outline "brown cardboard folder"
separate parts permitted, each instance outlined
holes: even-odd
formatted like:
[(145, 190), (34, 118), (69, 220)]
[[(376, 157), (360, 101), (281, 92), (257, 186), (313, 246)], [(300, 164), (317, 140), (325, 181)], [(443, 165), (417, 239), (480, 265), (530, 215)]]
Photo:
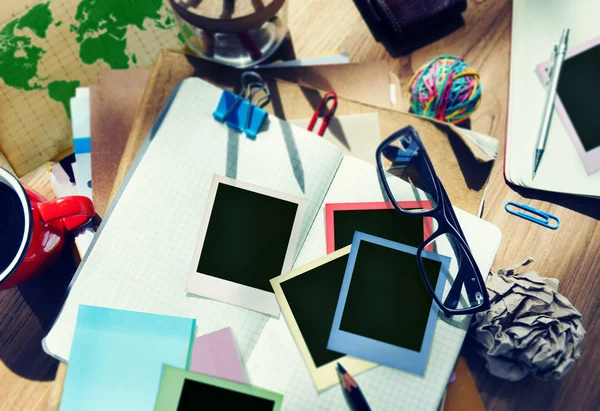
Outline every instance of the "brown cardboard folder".
[[(346, 99), (340, 98), (336, 114), (351, 114), (377, 112), (379, 116), (380, 128), (379, 133), (382, 138), (407, 125), (412, 125), (419, 133), (428, 151), (437, 173), (445, 187), (453, 204), (473, 214), (477, 213), (483, 197), (483, 190), (492, 166), (492, 162), (482, 162), (465, 143), (460, 131), (453, 126), (420, 117)], [(161, 53), (155, 64), (151, 74), (119, 164), (111, 196), (113, 198), (117, 191), (144, 140), (148, 135), (160, 112), (177, 84), (188, 77), (196, 76), (220, 87), (238, 91), (241, 71), (211, 63), (201, 59), (166, 50)], [(310, 117), (321, 100), (322, 92), (272, 77), (278, 73), (271, 69), (262, 72), (271, 90), (272, 102), (264, 108), (275, 116), (285, 119), (293, 119)], [(373, 160), (376, 147), (373, 147)]]
[(92, 152), (91, 157), (92, 165), (93, 197), (95, 209), (99, 216), (103, 217), (110, 203), (111, 194), (121, 157), (125, 148), (131, 127), (144, 92), (150, 74), (150, 70), (111, 70), (99, 74), (97, 83), (90, 87), (90, 123), (92, 139)]

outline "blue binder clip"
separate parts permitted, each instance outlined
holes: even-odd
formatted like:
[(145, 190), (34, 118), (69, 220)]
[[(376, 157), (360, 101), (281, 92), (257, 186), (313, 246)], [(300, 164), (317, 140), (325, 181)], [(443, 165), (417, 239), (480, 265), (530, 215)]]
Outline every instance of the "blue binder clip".
[[(520, 204), (510, 201), (505, 204), (505, 210), (509, 213), (541, 225), (551, 229), (556, 229), (560, 226), (560, 222), (559, 218), (553, 215), (540, 210), (529, 206), (524, 204)], [(555, 225), (550, 225), (551, 219), (556, 221)], [(532, 214), (530, 214), (519, 211), (516, 211), (519, 209), (524, 210)], [(512, 205), (515, 209), (508, 208)]]
[[(243, 132), (250, 138), (255, 139), (257, 134), (267, 115), (266, 111), (262, 109), (270, 100), (270, 92), (264, 80), (258, 73), (251, 71), (242, 72), (241, 79), (242, 88), (238, 95), (224, 89), (216, 109), (213, 113), (215, 119), (228, 125), (238, 131)], [(263, 92), (263, 96), (257, 96)]]

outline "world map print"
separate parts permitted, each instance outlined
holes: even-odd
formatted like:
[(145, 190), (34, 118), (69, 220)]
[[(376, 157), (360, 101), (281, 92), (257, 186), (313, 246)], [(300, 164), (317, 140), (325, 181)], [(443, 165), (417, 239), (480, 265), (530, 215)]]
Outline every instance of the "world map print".
[(104, 70), (142, 67), (149, 68), (162, 48), (181, 49), (182, 43), (173, 13), (165, 0), (53, 0), (33, 5), (3, 24), (0, 33), (0, 148), (18, 175), (22, 175), (72, 147), (69, 117), (70, 98), (74, 96), (76, 88), (95, 83), (98, 73)]

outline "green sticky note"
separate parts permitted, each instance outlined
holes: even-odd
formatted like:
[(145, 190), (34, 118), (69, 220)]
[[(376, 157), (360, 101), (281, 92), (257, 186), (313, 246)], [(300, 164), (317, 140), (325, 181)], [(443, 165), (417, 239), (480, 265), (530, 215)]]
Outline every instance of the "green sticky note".
[(236, 409), (246, 409), (254, 411), (277, 411), (281, 409), (283, 396), (279, 394), (255, 387), (188, 371), (172, 366), (164, 365), (160, 387), (154, 411), (180, 411), (201, 409), (205, 406), (211, 409), (231, 410)]

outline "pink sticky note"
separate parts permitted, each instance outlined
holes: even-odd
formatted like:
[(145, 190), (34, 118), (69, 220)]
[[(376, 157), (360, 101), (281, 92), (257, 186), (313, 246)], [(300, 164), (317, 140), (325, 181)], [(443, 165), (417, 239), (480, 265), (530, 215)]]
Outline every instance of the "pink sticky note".
[(224, 329), (198, 337), (194, 341), (190, 370), (191, 371), (244, 384), (247, 382), (240, 357), (234, 339), (231, 328), (224, 328)]

